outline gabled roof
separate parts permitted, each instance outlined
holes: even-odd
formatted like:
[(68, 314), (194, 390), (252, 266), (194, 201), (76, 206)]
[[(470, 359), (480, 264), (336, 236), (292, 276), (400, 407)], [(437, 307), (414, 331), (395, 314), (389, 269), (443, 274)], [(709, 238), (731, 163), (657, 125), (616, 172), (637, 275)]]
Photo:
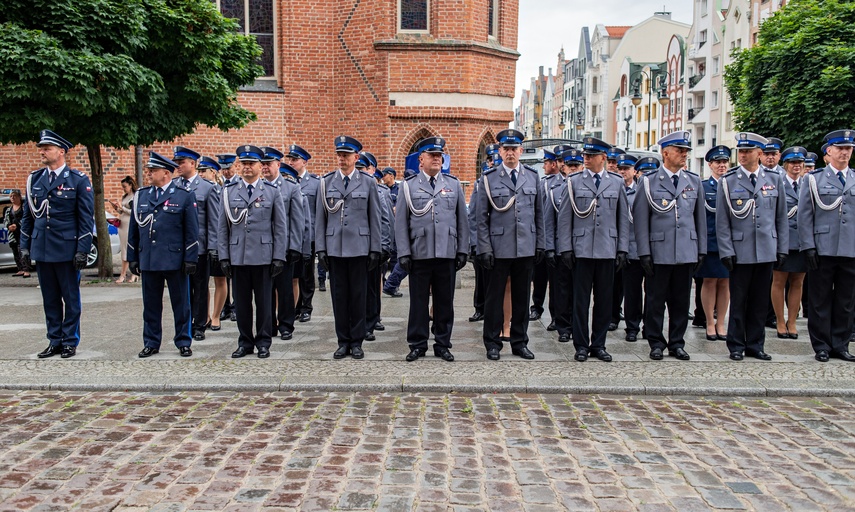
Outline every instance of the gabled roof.
[(605, 28), (607, 32), (610, 37), (618, 38), (622, 38), (624, 35), (632, 26), (606, 26)]

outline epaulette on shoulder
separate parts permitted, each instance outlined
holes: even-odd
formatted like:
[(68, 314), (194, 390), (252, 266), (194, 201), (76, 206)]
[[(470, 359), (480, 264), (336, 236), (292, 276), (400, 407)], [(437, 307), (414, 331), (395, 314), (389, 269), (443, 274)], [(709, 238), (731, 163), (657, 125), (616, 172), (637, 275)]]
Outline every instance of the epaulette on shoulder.
[(549, 175), (545, 175), (541, 178), (544, 182), (545, 181), (549, 180), (558, 175), (555, 174), (551, 174)]
[(141, 192), (147, 190), (149, 190), (153, 187), (150, 185), (148, 186), (140, 187), (138, 190), (138, 192)]
[(619, 174), (611, 171), (607, 171), (608, 173), (609, 174), (622, 180), (623, 180), (623, 176), (622, 176)]
[(722, 177), (727, 177), (732, 175), (735, 174), (738, 168), (733, 168), (723, 175)]
[(683, 172), (690, 175), (700, 178), (700, 177), (697, 173), (684, 169)]
[(446, 178), (450, 178), (459, 181), (459, 178), (457, 176), (450, 174), (446, 174), (444, 175)]
[(824, 168), (818, 168), (820, 169), (815, 169), (815, 170), (810, 172), (809, 174), (816, 174), (821, 173), (826, 169)]
[(498, 169), (498, 166), (494, 167), (492, 167), (489, 169), (483, 172), (482, 171), (482, 176), (484, 176), (490, 174), (494, 172)]
[(378, 183), (378, 188), (382, 189), (389, 190), (389, 187), (382, 183)]
[(335, 174), (338, 171), (331, 171), (323, 176), (323, 178), (326, 178), (330, 176)]
[(35, 174), (41, 172), (45, 170), (45, 168), (40, 168), (35, 170), (34, 170), (29, 174)]
[(373, 180), (375, 180), (375, 177), (371, 174), (367, 172), (360, 170), (359, 172), (365, 176)]
[(766, 172), (772, 173), (778, 175), (780, 175), (780, 172), (776, 169), (766, 169)]
[(412, 174), (410, 175), (405, 177), (404, 180), (407, 181), (408, 181), (418, 176), (420, 174)]
[(79, 170), (75, 169), (71, 169), (71, 172), (81, 177), (88, 177), (86, 174)]
[(179, 186), (174, 186), (174, 192), (181, 194), (188, 194), (191, 192)]
[(731, 167), (733, 168), (728, 169), (728, 173), (730, 173), (730, 172), (738, 170), (740, 166), (734, 166), (736, 167)]
[(651, 170), (644, 173), (643, 176), (651, 176), (656, 174), (660, 170), (657, 168), (652, 170)]
[(307, 173), (306, 178), (309, 179), (314, 179), (319, 180), (320, 178), (316, 175), (309, 173)]
[(231, 187), (237, 185), (239, 182), (239, 180), (235, 181), (232, 181), (228, 183), (224, 184), (224, 187)]
[(202, 180), (212, 185), (216, 185), (216, 183), (206, 178), (202, 178)]
[(279, 188), (279, 186), (277, 183), (269, 181), (270, 180), (264, 179), (264, 183), (271, 186), (275, 188)]
[(526, 169), (535, 173), (539, 172), (534, 168), (528, 165), (524, 164), (521, 166)]

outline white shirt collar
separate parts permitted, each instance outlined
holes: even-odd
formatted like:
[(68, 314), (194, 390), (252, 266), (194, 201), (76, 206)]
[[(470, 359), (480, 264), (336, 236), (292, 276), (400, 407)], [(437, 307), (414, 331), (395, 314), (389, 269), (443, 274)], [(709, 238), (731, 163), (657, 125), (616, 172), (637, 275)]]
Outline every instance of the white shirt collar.
[(65, 168), (67, 164), (64, 164), (59, 167), (60, 168), (54, 169), (50, 169), (50, 167), (48, 167), (48, 171), (51, 172), (56, 173), (54, 174), (59, 175), (61, 171)]
[(829, 169), (830, 167), (834, 173), (842, 172), (844, 173), (844, 177), (848, 172), (848, 167), (845, 169), (838, 169), (834, 167), (830, 162), (828, 165)]
[(248, 186), (253, 186), (254, 189), (257, 188), (258, 183), (259, 185), (260, 177), (258, 180), (257, 178), (254, 182), (250, 183), (243, 179), (241, 180), (243, 181), (245, 186), (250, 187)]
[(601, 171), (598, 173), (596, 173), (590, 169), (585, 168), (587, 169), (586, 170), (589, 174), (589, 176), (593, 178), (595, 175), (599, 175), (601, 179), (602, 178), (605, 177), (605, 169)]
[(669, 178), (673, 178), (675, 175), (679, 177), (680, 175), (680, 171), (673, 172), (664, 166), (662, 166), (662, 170), (667, 174)]
[(507, 173), (509, 174), (513, 171), (517, 171), (518, 175), (519, 173), (519, 168), (510, 168), (505, 165), (503, 161), (502, 166)]
[[(352, 179), (358, 176), (358, 170), (354, 169), (348, 177)], [(339, 175), (342, 180), (346, 177), (345, 176), (342, 170), (340, 168), (338, 171)]]

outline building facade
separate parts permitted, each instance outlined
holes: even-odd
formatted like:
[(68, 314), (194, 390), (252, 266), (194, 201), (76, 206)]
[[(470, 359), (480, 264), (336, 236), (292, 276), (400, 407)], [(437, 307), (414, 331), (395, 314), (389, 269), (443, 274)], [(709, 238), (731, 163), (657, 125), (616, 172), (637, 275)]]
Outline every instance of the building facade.
[[(320, 0), (313, 2), (278, 0), (216, 0), (225, 16), (237, 18), (244, 32), (255, 35), (264, 52), (262, 60), (266, 75), (239, 93), (238, 102), (258, 115), (259, 120), (242, 129), (225, 133), (202, 126), (193, 134), (149, 148), (170, 155), (173, 144), (185, 145), (207, 155), (233, 151), (240, 144), (268, 145), (281, 148), (296, 142), (313, 154), (309, 170), (320, 175), (336, 168), (333, 139), (342, 133), (356, 137), (377, 157), (381, 166), (390, 165), (403, 172), (404, 160), (419, 139), (437, 135), (447, 138), (453, 173), (463, 180), (473, 180), (479, 171), (483, 147), (495, 141), (495, 134), (514, 121), (513, 97), (517, 57), (518, 0)], [(23, 187), (27, 172), (38, 167), (38, 157), (34, 145), (0, 146), (0, 188)], [(136, 174), (134, 151), (102, 148), (108, 198), (118, 195), (121, 177)], [(88, 170), (86, 149), (78, 146), (69, 153), (70, 166)]]

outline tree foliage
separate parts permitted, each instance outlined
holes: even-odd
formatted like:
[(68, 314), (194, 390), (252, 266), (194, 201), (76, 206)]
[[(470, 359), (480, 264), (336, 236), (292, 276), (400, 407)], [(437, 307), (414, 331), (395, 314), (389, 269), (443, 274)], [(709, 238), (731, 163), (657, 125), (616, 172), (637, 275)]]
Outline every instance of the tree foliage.
[(193, 132), (200, 123), (223, 130), (239, 128), (256, 119), (255, 114), (241, 107), (236, 101), (238, 88), (252, 83), (263, 71), (257, 62), (262, 50), (251, 36), (239, 35), (237, 22), (223, 18), (211, 0), (4, 0), (0, 14), (0, 143), (22, 143), (36, 140), (40, 129), (51, 128), (74, 143), (86, 145), (91, 167), (96, 209), (96, 225), (101, 257), (100, 277), (112, 276), (112, 262), (103, 204), (103, 173), (100, 146), (124, 148), (169, 140)]
[(837, 129), (855, 127), (855, 8), (855, 3), (850, 0), (790, 0), (786, 6), (762, 23), (756, 46), (736, 53), (734, 62), (726, 67), (725, 82), (735, 109), (735, 123), (738, 129), (782, 138), (787, 146), (802, 145), (818, 153), (824, 134)]

